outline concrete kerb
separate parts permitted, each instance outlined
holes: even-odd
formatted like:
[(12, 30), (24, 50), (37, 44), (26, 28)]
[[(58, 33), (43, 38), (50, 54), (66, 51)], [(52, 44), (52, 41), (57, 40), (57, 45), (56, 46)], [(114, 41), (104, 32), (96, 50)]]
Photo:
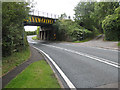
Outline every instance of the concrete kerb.
[(50, 66), (53, 71), (54, 74), (57, 79), (58, 82), (61, 88), (65, 88), (64, 87), (60, 79), (54, 69), (54, 68), (48, 59), (43, 53), (38, 50), (33, 46), (31, 47), (35, 48), (39, 53), (43, 54), (42, 55), (45, 59), (45, 60)]

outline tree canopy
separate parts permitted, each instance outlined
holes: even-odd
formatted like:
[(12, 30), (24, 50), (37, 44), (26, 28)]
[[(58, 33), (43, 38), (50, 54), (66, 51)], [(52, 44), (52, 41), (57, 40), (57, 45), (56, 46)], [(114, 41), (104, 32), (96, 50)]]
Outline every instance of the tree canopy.
[(25, 34), (23, 22), (26, 16), (27, 18), (29, 11), (30, 8), (28, 7), (28, 3), (24, 2), (3, 2), (2, 5), (2, 46), (3, 56), (9, 55), (16, 51), (22, 50), (22, 48), (21, 47), (29, 45), (27, 43), (27, 42)]
[(107, 15), (109, 15), (113, 14), (115, 9), (118, 7), (119, 7), (119, 3), (117, 2), (79, 2), (77, 6), (76, 6), (74, 10), (75, 12), (75, 21), (79, 23), (78, 24), (88, 29), (88, 30), (95, 31), (93, 30), (97, 29), (97, 31), (103, 33), (102, 25), (102, 21), (104, 20)]

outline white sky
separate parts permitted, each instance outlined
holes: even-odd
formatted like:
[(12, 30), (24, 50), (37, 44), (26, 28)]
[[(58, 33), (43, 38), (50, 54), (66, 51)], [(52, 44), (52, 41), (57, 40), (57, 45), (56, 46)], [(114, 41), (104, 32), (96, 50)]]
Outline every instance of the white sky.
[(38, 3), (35, 5), (35, 9), (39, 10), (40, 11), (51, 13), (55, 14), (60, 15), (64, 13), (66, 13), (68, 15), (73, 16), (74, 12), (73, 10), (76, 5), (77, 5), (80, 0), (33, 0)]
[[(60, 16), (61, 14), (65, 13), (68, 15), (66, 16), (71, 16), (72, 19), (74, 15), (74, 10), (73, 10), (76, 5), (77, 5), (80, 0), (34, 0), (34, 2), (36, 2), (35, 6), (35, 10), (36, 10), (49, 13), (52, 14), (50, 13), (55, 14), (56, 14)], [(33, 31), (37, 29), (37, 27), (35, 26), (25, 26), (25, 31)]]

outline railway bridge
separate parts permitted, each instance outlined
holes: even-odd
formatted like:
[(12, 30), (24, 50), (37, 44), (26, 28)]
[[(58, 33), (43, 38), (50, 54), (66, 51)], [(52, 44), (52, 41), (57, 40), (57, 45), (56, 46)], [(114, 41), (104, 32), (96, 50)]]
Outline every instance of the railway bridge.
[(36, 36), (41, 40), (54, 40), (55, 31), (52, 25), (56, 22), (57, 18), (56, 17), (54, 14), (55, 17), (53, 18), (54, 17), (50, 17), (46, 16), (48, 17), (36, 15), (29, 15), (29, 16), (25, 18), (24, 22), (24, 26), (39, 26), (39, 34)]

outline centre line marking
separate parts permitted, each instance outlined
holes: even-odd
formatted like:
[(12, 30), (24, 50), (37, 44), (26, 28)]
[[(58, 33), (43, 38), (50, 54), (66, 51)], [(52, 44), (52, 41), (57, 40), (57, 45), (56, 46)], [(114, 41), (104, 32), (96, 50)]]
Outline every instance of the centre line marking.
[(120, 68), (120, 64), (106, 59), (95, 56), (87, 54), (80, 52), (79, 52), (72, 50), (63, 48), (51, 45), (42, 44), (42, 45), (55, 48), (67, 51), (73, 53), (83, 56), (87, 57), (94, 60), (107, 64), (117, 68)]

